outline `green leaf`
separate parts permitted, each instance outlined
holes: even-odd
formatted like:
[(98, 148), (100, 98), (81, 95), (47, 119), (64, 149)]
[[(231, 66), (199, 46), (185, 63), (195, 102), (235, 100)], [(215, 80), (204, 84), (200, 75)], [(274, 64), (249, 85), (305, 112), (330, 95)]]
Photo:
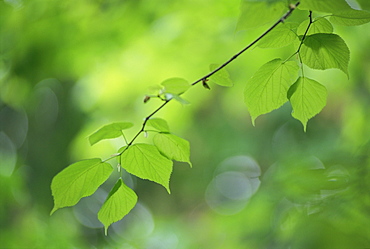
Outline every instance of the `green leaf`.
[(330, 19), (333, 24), (337, 24), (347, 26), (355, 26), (364, 24), (370, 22), (370, 12), (361, 10), (355, 10), (351, 9), (353, 10), (349, 10), (333, 14)]
[(345, 0), (302, 0), (299, 2), (301, 2), (298, 8), (304, 10), (318, 11), (320, 12), (333, 13), (345, 10), (351, 9), (351, 8)]
[(192, 168), (192, 165), (190, 161), (190, 145), (188, 141), (184, 139), (172, 134), (167, 134), (159, 133), (154, 136), (153, 141), (155, 145), (161, 153), (171, 160), (174, 160), (182, 162), (187, 162)]
[(124, 130), (132, 127), (133, 125), (132, 123), (126, 122), (117, 122), (119, 123), (114, 123), (107, 125), (104, 126), (97, 131), (91, 135), (89, 137), (90, 144), (93, 145), (98, 142), (104, 139), (107, 139), (116, 138), (122, 135), (122, 130)]
[(368, 0), (357, 0), (357, 1), (361, 7), (362, 9), (366, 10), (370, 10), (370, 1)]
[(296, 62), (290, 61), (284, 63), (281, 59), (275, 59), (263, 65), (253, 76), (247, 83), (244, 92), (244, 99), (252, 119), (253, 125), (255, 120), (259, 115), (267, 113), (278, 108), (288, 101), (287, 96), (287, 91), (296, 78), (299, 68)]
[(164, 93), (170, 93), (174, 94), (179, 95), (183, 93), (190, 88), (191, 85), (185, 79), (179, 78), (170, 78), (161, 83), (162, 86), (164, 86)]
[[(233, 83), (230, 78), (229, 75), (228, 71), (224, 68), (223, 68), (217, 72), (209, 78), (212, 81), (217, 84), (222, 86), (229, 87), (233, 86)], [(211, 64), (210, 66), (210, 70), (213, 71), (219, 67), (219, 65), (217, 64)]]
[(190, 103), (186, 100), (179, 96), (179, 95), (171, 93), (165, 93), (165, 98), (167, 101), (173, 99), (180, 103), (180, 104), (185, 105), (189, 105)]
[(243, 30), (245, 29), (256, 28), (272, 22), (276, 21), (288, 10), (288, 6), (285, 0), (265, 1), (252, 1), (244, 0), (241, 4), (241, 11), (239, 19), (237, 25), (237, 31)]
[(327, 91), (325, 87), (316, 81), (305, 77), (301, 77), (290, 87), (288, 94), (289, 99), (293, 109), (292, 116), (297, 119), (302, 123), (304, 127), (305, 132), (308, 120), (313, 117), (317, 114), (325, 107), (326, 103), (327, 95)]
[(105, 227), (105, 233), (107, 236), (107, 229), (111, 224), (120, 220), (132, 210), (136, 204), (138, 198), (135, 192), (131, 189), (125, 185), (121, 178), (120, 178), (110, 192), (107, 198), (98, 213), (98, 219), (102, 222)]
[(335, 34), (312, 34), (314, 35), (307, 36), (303, 43), (300, 53), (303, 63), (310, 67), (314, 69), (319, 69), (323, 70), (333, 68), (337, 68), (341, 70), (348, 75), (348, 67), (350, 56), (350, 52), (346, 44), (343, 39), (339, 36)]
[(121, 156), (121, 166), (128, 172), (138, 177), (143, 179), (147, 179), (155, 182), (165, 187), (170, 194), (169, 181), (172, 170), (172, 161), (165, 157), (161, 155), (156, 146), (147, 144), (134, 144), (127, 149)]
[[(324, 17), (320, 17), (316, 19), (315, 19), (311, 25), (307, 35), (310, 35), (318, 33), (332, 33), (334, 29), (333, 28), (332, 24), (325, 18)], [(300, 35), (304, 35), (310, 21), (311, 20), (304, 20), (299, 26), (297, 30), (297, 34)]]
[(80, 161), (70, 165), (55, 176), (52, 181), (51, 186), (52, 194), (54, 198), (54, 207), (50, 214), (53, 214), (57, 210), (64, 207), (76, 205), (81, 198), (92, 195), (97, 189), (97, 188), (107, 180), (113, 170), (110, 164), (101, 162), (101, 159), (96, 158), (94, 159), (89, 159)]
[(166, 120), (159, 118), (151, 118), (147, 121), (147, 125), (152, 127), (158, 131), (161, 132), (170, 132), (169, 127)]
[(297, 39), (297, 36), (293, 29), (296, 29), (298, 25), (297, 23), (284, 23), (274, 29), (264, 37), (262, 38), (258, 44), (259, 47), (264, 48), (278, 48), (290, 45), (292, 43)]

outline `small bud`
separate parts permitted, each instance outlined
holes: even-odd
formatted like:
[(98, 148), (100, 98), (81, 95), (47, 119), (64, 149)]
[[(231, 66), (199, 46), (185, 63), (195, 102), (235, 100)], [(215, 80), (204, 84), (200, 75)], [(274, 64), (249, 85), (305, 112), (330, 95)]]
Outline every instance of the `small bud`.
[(144, 99), (144, 103), (147, 103), (150, 99), (151, 97), (147, 95), (146, 95)]
[(144, 137), (147, 138), (148, 136), (148, 132), (146, 131), (144, 131)]
[(292, 10), (296, 9), (297, 7), (297, 6), (293, 4), (289, 4), (289, 9)]
[(202, 79), (202, 83), (203, 87), (209, 90), (210, 90), (210, 87), (207, 83), (208, 79)]
[(121, 165), (119, 164), (118, 163), (117, 168), (118, 172), (122, 171), (121, 170)]

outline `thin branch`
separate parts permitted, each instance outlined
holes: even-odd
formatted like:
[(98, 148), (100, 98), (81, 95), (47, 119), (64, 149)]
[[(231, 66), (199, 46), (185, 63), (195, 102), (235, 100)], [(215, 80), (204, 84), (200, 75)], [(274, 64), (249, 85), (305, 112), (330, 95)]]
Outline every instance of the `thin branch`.
[[(295, 4), (293, 4), (289, 5), (289, 11), (285, 14), (276, 22), (268, 29), (256, 39), (254, 41), (244, 48), (239, 52), (233, 56), (227, 61), (217, 68), (211, 72), (197, 80), (191, 84), (193, 86), (200, 82), (201, 82), (208, 79), (208, 78), (216, 73), (220, 70), (225, 67), (233, 61), (239, 56), (254, 45), (264, 37), (270, 32), (278, 25), (286, 20), (292, 13), (297, 7), (300, 3), (299, 1)], [(138, 132), (127, 145), (126, 149), (124, 150), (120, 153), (117, 155), (121, 155), (127, 148), (133, 144), (133, 143), (141, 133), (145, 131), (145, 127), (149, 119), (165, 106), (173, 99), (168, 99), (170, 100), (167, 100), (155, 110), (145, 118), (141, 128)]]

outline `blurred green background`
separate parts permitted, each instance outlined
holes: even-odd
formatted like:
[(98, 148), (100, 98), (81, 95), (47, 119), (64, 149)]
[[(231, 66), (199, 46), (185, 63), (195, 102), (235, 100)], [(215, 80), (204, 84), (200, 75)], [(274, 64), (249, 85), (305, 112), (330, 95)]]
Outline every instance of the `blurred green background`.
[[(0, 248), (257, 248), (370, 248), (370, 124), (370, 39), (369, 24), (357, 27), (336, 27), (335, 32), (342, 36), (351, 50), (350, 78), (338, 70), (317, 71), (305, 68), (305, 75), (324, 84), (328, 90), (328, 102), (322, 113), (309, 121), (306, 134), (301, 124), (290, 116), (290, 104), (257, 119), (256, 128), (252, 126), (248, 112), (243, 102), (244, 84), (262, 64), (277, 57), (286, 58), (296, 50), (293, 46), (278, 50), (253, 48), (227, 68), (236, 86), (227, 89), (211, 84), (211, 92), (196, 85), (183, 96), (192, 103), (185, 106), (172, 102), (156, 115), (168, 121), (172, 131), (190, 141), (193, 169), (182, 163), (175, 163), (170, 185), (171, 196), (160, 185), (127, 176), (125, 180), (139, 195), (139, 203), (130, 214), (110, 227), (106, 237), (96, 215), (108, 192), (118, 178), (116, 174), (92, 196), (81, 200), (75, 207), (60, 210), (50, 217), (53, 202), (50, 189), (51, 178), (68, 165), (78, 160), (94, 157), (108, 158), (123, 144), (123, 140), (104, 141), (90, 148), (87, 137), (103, 125), (117, 121), (129, 121), (136, 125), (125, 133), (130, 138), (139, 130), (144, 117), (161, 104), (155, 99), (144, 105), (143, 98), (150, 88), (171, 77), (182, 77), (192, 82), (206, 74), (211, 63), (222, 63), (259, 35), (267, 27), (235, 33), (239, 10), (239, 0), (212, 0), (195, 1), (146, 0), (44, 1), (0, 0)], [(302, 20), (308, 14), (297, 10), (289, 20)]]

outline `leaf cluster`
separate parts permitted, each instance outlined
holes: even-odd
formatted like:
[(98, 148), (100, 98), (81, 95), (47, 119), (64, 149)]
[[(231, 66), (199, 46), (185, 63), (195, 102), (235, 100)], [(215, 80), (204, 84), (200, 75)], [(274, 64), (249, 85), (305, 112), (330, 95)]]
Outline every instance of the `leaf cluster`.
[[(184, 105), (190, 103), (180, 96), (193, 86), (201, 82), (204, 88), (210, 89), (209, 81), (221, 86), (232, 87), (233, 83), (225, 67), (254, 44), (262, 48), (280, 48), (292, 44), (297, 48), (288, 59), (276, 58), (262, 65), (245, 85), (244, 99), (252, 119), (253, 125), (258, 116), (273, 111), (289, 101), (293, 109), (292, 116), (300, 121), (306, 130), (308, 120), (318, 114), (326, 105), (327, 91), (324, 85), (305, 76), (303, 64), (312, 69), (324, 70), (334, 68), (341, 70), (348, 76), (348, 68), (350, 52), (345, 42), (339, 35), (334, 33), (333, 24), (351, 26), (370, 22), (370, 12), (352, 9), (344, 0), (304, 0), (297, 2), (282, 0), (243, 0), (241, 6), (241, 13), (237, 27), (238, 30), (254, 28), (274, 22), (271, 28), (244, 49), (222, 65), (210, 64), (211, 72), (193, 83), (181, 78), (170, 78), (161, 83), (161, 87), (156, 87), (154, 94), (145, 95), (144, 104), (154, 97), (164, 102), (145, 118), (141, 128), (131, 140), (127, 141), (124, 131), (135, 126), (129, 122), (119, 122), (106, 125), (89, 136), (90, 145), (93, 145), (104, 140), (122, 137), (125, 143), (116, 153), (106, 160), (96, 158), (84, 160), (71, 164), (53, 178), (51, 186), (54, 204), (51, 214), (61, 208), (75, 205), (82, 198), (92, 195), (111, 175), (114, 169), (107, 161), (115, 158), (118, 162), (118, 169), (121, 173), (126, 172), (138, 178), (149, 180), (161, 185), (170, 193), (170, 179), (173, 168), (173, 161), (185, 162), (192, 166), (190, 159), (190, 145), (188, 141), (172, 133), (165, 119), (152, 117), (173, 99)], [(125, 184), (122, 175), (112, 188), (98, 214), (99, 220), (105, 225), (105, 233), (111, 224), (121, 219), (133, 209), (138, 200), (136, 193)], [(307, 11), (309, 18), (299, 23), (285, 21), (296, 8)], [(135, 143), (137, 137), (142, 134), (147, 138), (149, 133), (154, 133), (151, 143)], [(324, 13), (313, 18), (313, 13)]]

